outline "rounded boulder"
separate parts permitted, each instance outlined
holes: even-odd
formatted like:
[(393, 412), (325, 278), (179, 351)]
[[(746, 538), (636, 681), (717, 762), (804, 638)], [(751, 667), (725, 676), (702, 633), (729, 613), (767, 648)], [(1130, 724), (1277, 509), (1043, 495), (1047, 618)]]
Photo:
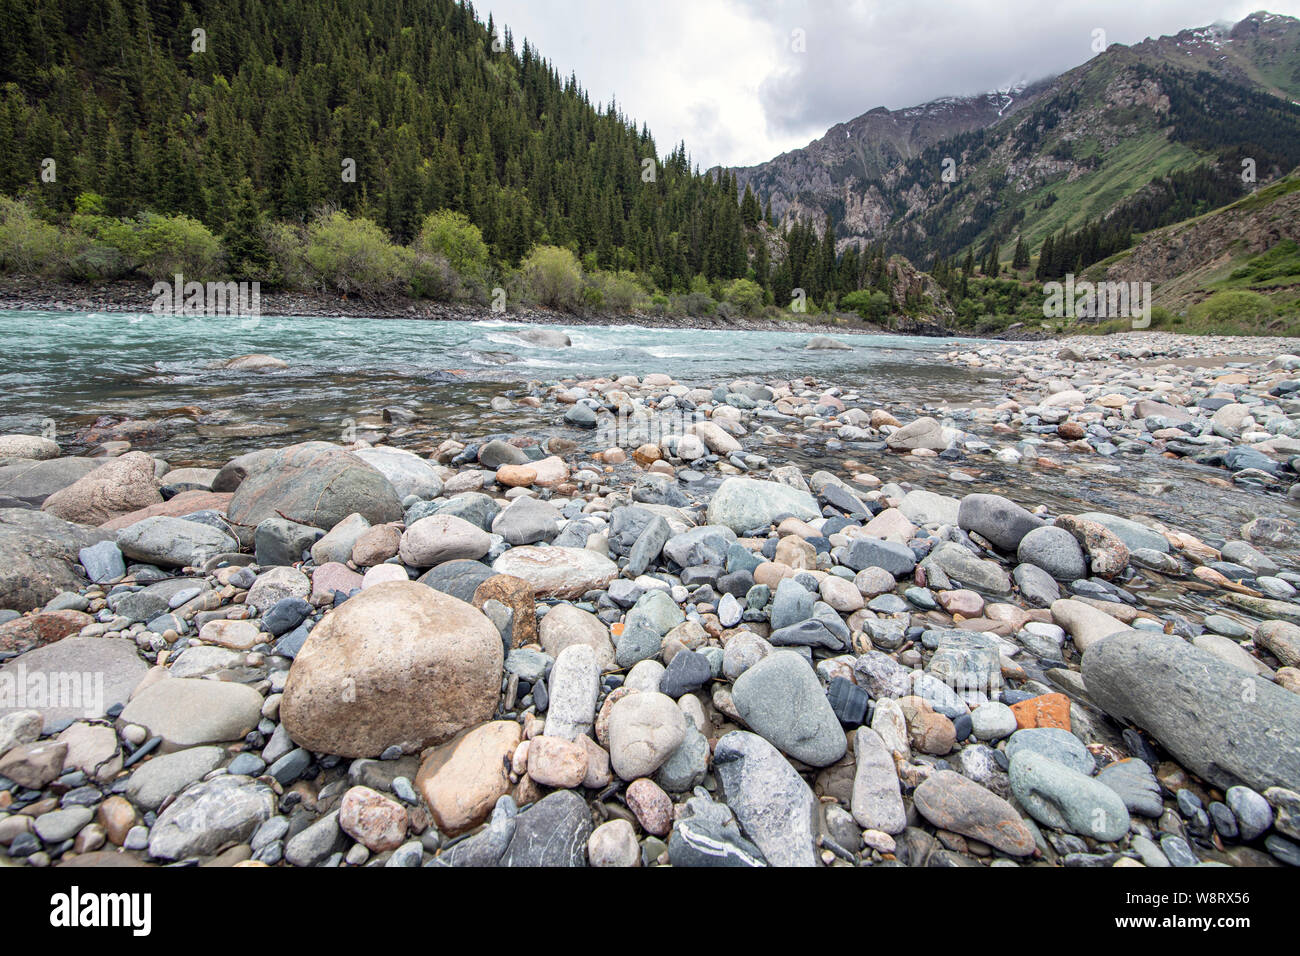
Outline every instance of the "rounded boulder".
[(470, 605), (418, 582), (386, 582), (363, 591), (328, 614), (311, 633), (290, 669), (280, 710), (284, 726), (296, 743), (313, 751), (349, 757), (375, 757), (394, 744), (409, 754), (448, 739), (463, 729), (490, 720), (496, 708), (502, 674), (503, 648), (499, 634), (487, 617)]

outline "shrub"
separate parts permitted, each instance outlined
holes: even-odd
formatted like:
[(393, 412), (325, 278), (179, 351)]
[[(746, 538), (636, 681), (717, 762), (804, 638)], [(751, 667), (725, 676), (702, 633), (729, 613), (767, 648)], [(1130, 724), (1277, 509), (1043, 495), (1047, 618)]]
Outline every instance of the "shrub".
[(221, 277), (223, 273), (224, 256), (219, 239), (201, 223), (184, 215), (167, 216), (144, 212), (138, 219), (136, 252), (137, 270), (150, 279), (169, 278), (178, 273), (184, 274), (187, 280), (204, 281)]
[(411, 256), (410, 251), (391, 243), (381, 227), (370, 219), (349, 217), (346, 213), (339, 211), (318, 217), (308, 228), (305, 261), (320, 288), (344, 294), (379, 295), (400, 292), (407, 284)]
[(481, 230), (462, 214), (449, 210), (440, 210), (426, 217), (414, 244), (416, 252), (440, 256), (458, 275), (471, 279), (479, 279), (487, 267), (489, 259), (488, 249), (482, 238)]
[(761, 311), (764, 303), (764, 293), (762, 287), (748, 279), (738, 278), (728, 283), (723, 291), (723, 299), (744, 315), (755, 315)]
[(411, 254), (409, 273), (411, 294), (417, 297), (447, 302), (457, 299), (461, 292), (461, 285), (458, 274), (443, 255), (418, 249)]
[(98, 242), (87, 236), (74, 232), (69, 232), (66, 237), (66, 250), (59, 268), (60, 276), (77, 281), (100, 281), (124, 278), (133, 271), (133, 265), (121, 251), (105, 243)]
[(841, 307), (855, 312), (866, 321), (879, 323), (887, 319), (891, 309), (891, 305), (889, 297), (881, 291), (858, 290), (845, 295), (839, 303)]
[(583, 308), (589, 310), (598, 310), (602, 308), (605, 303), (604, 291), (597, 285), (589, 283), (583, 285), (580, 295)]
[(304, 289), (310, 287), (312, 279), (305, 257), (305, 241), (302, 229), (284, 222), (274, 222), (266, 225), (263, 235), (269, 261), (268, 270), (268, 284), (294, 289)]
[[(77, 201), (78, 210), (72, 218), (72, 229), (81, 236), (116, 251), (127, 270), (137, 272), (149, 279), (169, 279), (181, 272), (187, 280), (204, 281), (223, 276), (224, 257), (221, 244), (217, 237), (201, 223), (184, 215), (169, 216), (146, 212), (133, 219), (117, 219), (98, 215), (94, 194), (82, 194)], [(100, 251), (82, 249), (82, 260), (105, 260), (110, 257)]]
[(1192, 307), (1189, 314), (1197, 324), (1216, 325), (1258, 321), (1270, 316), (1273, 310), (1270, 300), (1261, 294), (1245, 290), (1218, 291), (1204, 301)]
[(600, 272), (591, 276), (592, 284), (601, 292), (601, 304), (606, 308), (617, 313), (625, 313), (633, 311), (641, 300), (643, 292), (635, 274), (629, 271), (621, 271), (617, 273)]
[(538, 304), (561, 310), (573, 310), (579, 305), (582, 289), (582, 271), (577, 259), (569, 249), (553, 246), (536, 246), (521, 265), (521, 270), (526, 278), (526, 284), (533, 301)]
[(714, 315), (717, 310), (717, 303), (706, 293), (693, 291), (684, 295), (674, 297), (674, 311), (693, 317), (704, 317)]
[(59, 229), (35, 216), (28, 205), (22, 201), (0, 197), (0, 270), (8, 272), (32, 273), (47, 275), (58, 273), (65, 251), (65, 240)]

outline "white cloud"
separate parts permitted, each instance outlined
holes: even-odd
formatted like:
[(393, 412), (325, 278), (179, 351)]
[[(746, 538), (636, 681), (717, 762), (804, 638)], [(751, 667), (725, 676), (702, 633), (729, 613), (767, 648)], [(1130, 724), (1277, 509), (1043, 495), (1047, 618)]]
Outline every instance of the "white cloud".
[[(1011, 82), (1060, 73), (1091, 58), (1092, 30), (1103, 27), (1109, 43), (1128, 43), (1222, 20), (1236, 21), (1258, 7), (1259, 0), (1061, 0), (1052, 4), (1036, 0), (675, 0), (636, 2), (601, 0), (485, 0), (475, 8), (484, 20), (490, 13), (511, 28), (517, 47), (525, 37), (566, 77), (572, 71), (595, 102), (615, 100), (626, 115), (649, 126), (662, 153), (683, 139), (698, 165), (751, 165), (810, 142), (831, 126), (878, 106), (901, 109), (942, 96), (978, 93)], [(1271, 11), (1300, 16), (1300, 0), (1270, 0)], [(791, 50), (791, 31), (805, 31), (806, 53)]]

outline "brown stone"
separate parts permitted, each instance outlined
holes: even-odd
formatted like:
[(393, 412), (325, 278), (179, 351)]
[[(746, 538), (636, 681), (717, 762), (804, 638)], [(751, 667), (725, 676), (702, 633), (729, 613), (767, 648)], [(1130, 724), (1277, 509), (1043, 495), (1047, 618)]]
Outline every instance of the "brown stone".
[(101, 804), (97, 812), (97, 821), (104, 829), (110, 842), (118, 846), (122, 846), (130, 830), (141, 821), (139, 814), (127, 799), (119, 795), (112, 795)]
[(310, 601), (315, 607), (332, 603), (336, 592), (348, 593), (361, 587), (363, 580), (362, 576), (345, 565), (338, 562), (330, 562), (316, 568), (312, 574), (312, 586)]
[(213, 510), (224, 514), (233, 494), (198, 490), (187, 490), (176, 495), (169, 500), (151, 505), (112, 519), (100, 525), (101, 530), (114, 531), (127, 527), (145, 518), (159, 516), (179, 517), (204, 510)]
[(407, 811), (402, 805), (366, 786), (354, 786), (346, 793), (341, 801), (338, 820), (340, 829), (375, 853), (379, 853), (395, 849), (405, 841), (409, 820)]
[(570, 741), (564, 738), (541, 735), (528, 742), (527, 774), (541, 785), (566, 789), (580, 786), (586, 777), (588, 769), (587, 749), (582, 743)]
[(416, 777), (416, 786), (428, 805), (440, 832), (455, 835), (472, 828), (485, 820), (500, 797), (510, 792), (510, 781), (506, 764), (523, 737), (520, 725), (512, 721), (493, 721), (466, 731), (427, 754)]
[(1074, 441), (1083, 439), (1086, 433), (1083, 426), (1073, 421), (1065, 421), (1058, 425), (1057, 430), (1058, 436), (1067, 441)]
[(495, 479), (498, 484), (504, 487), (525, 487), (530, 486), (537, 480), (537, 472), (535, 468), (525, 465), (501, 465), (495, 473)]
[(533, 586), (527, 581), (511, 575), (497, 574), (484, 580), (477, 588), (472, 599), (473, 606), (481, 610), (487, 600), (496, 600), (513, 610), (512, 635), (514, 648), (536, 643), (538, 639), (538, 624), (536, 615), (535, 592)]
[(48, 496), (41, 509), (68, 521), (89, 525), (98, 525), (142, 508), (163, 502), (154, 474), (154, 460), (145, 452), (130, 452), (118, 458), (112, 459), (67, 487)]
[(1092, 572), (1103, 577), (1110, 578), (1122, 571), (1129, 561), (1129, 549), (1118, 536), (1100, 523), (1070, 515), (1063, 515), (1055, 519), (1055, 525), (1071, 532), (1089, 557)]
[(650, 443), (646, 443), (636, 448), (633, 452), (633, 459), (639, 464), (646, 466), (651, 464), (663, 457), (661, 451), (658, 445)]
[(84, 627), (93, 623), (95, 618), (85, 613), (73, 610), (41, 611), (0, 624), (0, 650), (22, 652), (52, 643), (79, 632)]
[(1070, 700), (1064, 693), (1048, 693), (1011, 705), (1011, 710), (1016, 716), (1018, 728), (1058, 728), (1069, 731), (1071, 727), (1070, 714)]
[(7, 777), (24, 787), (39, 790), (62, 774), (68, 747), (66, 743), (50, 741), (38, 742), (21, 744), (8, 751), (0, 760), (0, 776)]
[(639, 778), (628, 785), (625, 796), (628, 808), (632, 810), (644, 830), (649, 833), (659, 836), (667, 834), (672, 826), (672, 802), (667, 793), (652, 780), (648, 778)]
[(917, 786), (913, 798), (915, 807), (922, 816), (938, 829), (951, 831), (990, 845), (1010, 855), (1029, 856), (1035, 852), (1035, 842), (1032, 833), (1009, 803), (978, 784), (953, 771), (945, 770), (932, 774)]
[(587, 752), (587, 773), (583, 781), (583, 786), (589, 789), (599, 790), (609, 785), (613, 781), (613, 776), (608, 752), (588, 736), (582, 734), (577, 742), (583, 745)]
[(398, 554), (402, 532), (400, 528), (392, 524), (384, 524), (366, 530), (356, 539), (351, 554), (351, 560), (359, 567), (372, 567), (383, 563)]
[(787, 535), (778, 542), (775, 552), (775, 563), (799, 570), (814, 570), (817, 566), (817, 556), (815, 548), (806, 541), (795, 535)]
[(498, 704), (504, 652), (496, 627), (473, 606), (416, 582), (390, 582), (370, 587), (327, 614), (312, 632), (291, 666), (280, 708), (280, 718), (294, 742), (311, 750), (348, 757), (375, 757), (392, 745), (410, 753), (449, 739), (462, 730), (490, 719)]

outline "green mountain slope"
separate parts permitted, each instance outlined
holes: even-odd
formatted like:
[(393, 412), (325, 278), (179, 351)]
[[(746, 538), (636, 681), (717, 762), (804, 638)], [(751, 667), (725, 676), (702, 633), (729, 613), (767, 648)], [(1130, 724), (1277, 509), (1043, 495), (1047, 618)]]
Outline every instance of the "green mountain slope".
[[(880, 242), (924, 265), (974, 249), (982, 257), (996, 243), (1001, 258), (1009, 260), (1021, 235), (1035, 251), (1049, 235), (1100, 221), (1162, 176), (1214, 163), (1223, 182), (1240, 176), (1242, 159), (1252, 159), (1258, 182), (1267, 182), (1300, 163), (1300, 107), (1289, 101), (1300, 88), (1300, 21), (1259, 12), (1232, 27), (1190, 31), (1128, 47), (1116, 45), (1066, 74), (1025, 91), (1015, 108), (947, 136), (934, 141), (880, 175), (826, 155), (820, 141), (804, 156), (789, 153), (765, 165), (737, 171), (738, 183), (785, 192), (789, 213), (819, 222), (827, 212), (835, 219), (840, 245)], [(944, 181), (945, 160), (953, 160), (957, 180)], [(1208, 208), (1221, 202), (1217, 188), (1206, 194)]]
[(1275, 334), (1292, 331), (1300, 322), (1300, 173), (1294, 173), (1226, 207), (1148, 232), (1130, 249), (1121, 252), (1084, 273), (1086, 278), (1125, 282), (1152, 282), (1155, 303), (1173, 313), (1172, 325), (1200, 331), (1210, 319), (1227, 327), (1224, 320), (1232, 320), (1231, 327)]

